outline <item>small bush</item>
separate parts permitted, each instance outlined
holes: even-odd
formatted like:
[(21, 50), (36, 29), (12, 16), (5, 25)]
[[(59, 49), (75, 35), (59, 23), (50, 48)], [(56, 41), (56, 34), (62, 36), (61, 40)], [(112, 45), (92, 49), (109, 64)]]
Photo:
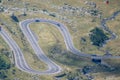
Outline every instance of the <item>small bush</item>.
[(90, 39), (93, 44), (93, 45), (101, 47), (102, 46), (104, 46), (102, 45), (106, 42), (105, 41), (109, 39), (107, 35), (106, 35), (102, 29), (96, 27), (96, 28), (90, 31), (91, 32), (90, 37)]
[(57, 16), (54, 14), (49, 14), (50, 16), (55, 17)]
[(14, 15), (11, 16), (12, 20), (14, 20), (15, 22), (19, 22), (18, 18)]
[(0, 79), (4, 79), (8, 77), (7, 76), (5, 72), (6, 71), (0, 71)]
[(5, 70), (10, 68), (10, 61), (7, 61), (6, 57), (7, 58), (5, 55), (0, 55), (0, 70)]

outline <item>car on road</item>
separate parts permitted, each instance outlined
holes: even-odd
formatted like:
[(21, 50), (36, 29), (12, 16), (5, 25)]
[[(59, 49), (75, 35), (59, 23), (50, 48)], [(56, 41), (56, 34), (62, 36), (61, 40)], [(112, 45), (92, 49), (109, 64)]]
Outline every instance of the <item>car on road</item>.
[(97, 55), (96, 54), (92, 54), (91, 56), (96, 57)]
[(40, 22), (40, 20), (35, 20), (35, 22)]
[(57, 24), (58, 27), (60, 27), (60, 24)]

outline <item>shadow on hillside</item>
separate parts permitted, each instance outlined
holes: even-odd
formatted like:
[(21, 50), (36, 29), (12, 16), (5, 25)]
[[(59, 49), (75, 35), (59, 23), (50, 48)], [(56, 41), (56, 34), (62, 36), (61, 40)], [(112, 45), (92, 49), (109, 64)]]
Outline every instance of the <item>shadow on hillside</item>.
[(115, 77), (120, 76), (120, 63), (118, 59), (116, 63), (116, 60), (108, 60), (104, 62), (107, 64), (97, 64), (94, 66), (89, 66), (88, 69), (90, 73), (99, 73), (104, 76), (117, 76)]

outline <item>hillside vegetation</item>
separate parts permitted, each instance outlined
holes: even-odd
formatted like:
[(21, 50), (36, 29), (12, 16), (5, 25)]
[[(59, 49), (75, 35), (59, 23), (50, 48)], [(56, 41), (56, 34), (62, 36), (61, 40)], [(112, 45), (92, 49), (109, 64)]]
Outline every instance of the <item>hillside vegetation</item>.
[[(106, 43), (110, 35), (105, 31), (101, 28), (101, 24), (100, 23), (102, 19), (109, 17), (115, 12), (119, 10), (120, 10), (120, 0), (110, 0), (110, 3), (108, 4), (105, 3), (105, 0), (0, 0), (0, 23), (1, 25), (9, 34), (16, 42), (20, 47), (24, 54), (26, 60), (29, 65), (33, 68), (37, 70), (43, 71), (47, 69), (48, 68), (46, 64), (39, 60), (35, 54), (34, 51), (22, 32), (19, 26), (19, 22), (26, 19), (37, 18), (42, 18), (56, 21), (64, 24), (68, 29), (73, 40), (74, 46), (79, 50), (85, 53), (99, 55), (104, 55), (107, 53), (114, 56), (115, 55), (120, 55), (120, 26), (119, 28), (120, 22), (120, 15), (117, 16), (114, 20), (108, 21), (106, 25), (110, 28), (110, 30), (116, 33), (117, 37), (115, 40), (111, 40)], [(119, 67), (120, 64), (119, 59), (112, 60), (112, 59), (107, 60), (103, 60), (102, 64), (98, 64), (92, 63), (90, 59), (82, 57), (77, 56), (67, 50), (63, 37), (59, 30), (53, 25), (45, 23), (34, 23), (30, 24), (30, 26), (31, 31), (32, 30), (38, 41), (38, 43), (47, 56), (56, 63), (62, 67), (63, 71), (61, 73), (53, 75), (36, 75), (27, 73), (20, 70), (15, 67), (13, 51), (10, 50), (10, 48), (0, 36), (0, 51), (1, 49), (0, 56), (0, 78), (4, 80), (53, 80), (57, 79), (66, 80), (89, 80), (93, 78), (93, 79), (98, 80), (120, 80), (120, 73)]]

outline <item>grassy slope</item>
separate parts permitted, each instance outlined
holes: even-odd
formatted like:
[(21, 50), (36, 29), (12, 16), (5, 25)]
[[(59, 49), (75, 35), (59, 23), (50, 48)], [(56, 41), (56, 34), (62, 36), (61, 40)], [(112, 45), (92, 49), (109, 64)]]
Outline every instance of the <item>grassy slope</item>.
[[(19, 24), (13, 23), (13, 22), (9, 17), (11, 16), (7, 15), (1, 14), (2, 15), (1, 18), (4, 18), (2, 20), (8, 24), (4, 25), (4, 29), (10, 34), (11, 34), (11, 38), (12, 36), (18, 45), (19, 45), (23, 52), (26, 60), (29, 65), (33, 68), (37, 70), (42, 70), (40, 71), (44, 70), (48, 69), (47, 68), (46, 64), (45, 64), (39, 60), (38, 59), (34, 53), (28, 42), (27, 43), (26, 38), (23, 38), (23, 40), (21, 40), (22, 35), (20, 31), (20, 29), (18, 25)], [(29, 77), (27, 76), (31, 76), (31, 74), (26, 73), (22, 72), (15, 68), (15, 70), (17, 70), (16, 74), (14, 75), (16, 76), (12, 75), (11, 74), (11, 70), (13, 69), (10, 69), (10, 73), (8, 73), (10, 78), (12, 79), (16, 77), (22, 79), (20, 80), (25, 80)], [(7, 49), (5, 48), (9, 49), (8, 45), (6, 45), (6, 44), (0, 36), (1, 44), (1, 50), (3, 48)], [(14, 32), (16, 32), (15, 35), (10, 33), (8, 29), (5, 27), (11, 27), (11, 26), (13, 27), (9, 29), (12, 30)], [(29, 80), (32, 80), (32, 77), (30, 77)], [(4, 20), (5, 18), (5, 21)]]
[[(63, 71), (62, 73), (64, 73), (65, 71), (65, 73), (70, 71), (73, 72), (77, 69), (78, 69), (86, 65), (93, 65), (92, 63), (88, 61), (89, 59), (79, 57), (69, 52), (63, 53), (57, 53), (53, 54), (48, 51), (53, 45), (61, 45), (62, 51), (67, 51), (65, 47), (64, 41), (62, 36), (59, 31), (56, 27), (53, 27), (55, 26), (50, 24), (44, 23), (34, 23), (30, 24), (31, 31), (32, 29), (35, 35), (36, 35), (39, 42), (40, 47), (42, 48), (46, 55), (50, 57), (50, 59), (51, 59), (62, 67)], [(65, 80), (65, 78), (62, 79)]]
[(119, 36), (120, 32), (120, 28), (119, 30), (120, 26), (120, 15), (116, 17), (115, 20), (111, 21), (110, 20), (107, 24), (107, 27), (108, 25), (110, 29), (115, 33), (116, 33), (117, 37), (115, 40), (109, 41), (107, 45), (106, 45), (104, 49), (106, 49), (110, 50), (111, 53), (115, 55), (120, 55), (120, 46), (119, 48), (120, 44), (119, 45), (120, 41), (120, 34)]
[[(68, 27), (73, 39), (74, 43), (76, 47), (77, 48), (83, 51), (88, 53), (92, 53), (103, 54), (102, 52), (97, 50), (97, 48), (91, 45), (89, 39), (88, 34), (91, 29), (97, 26), (99, 26), (99, 20), (93, 23), (91, 23), (91, 20), (94, 18), (90, 17), (86, 16), (86, 17), (70, 16), (70, 18), (68, 14), (69, 19), (73, 20), (74, 22), (70, 24), (60, 20), (60, 19), (53, 18), (49, 16), (47, 16), (43, 14), (39, 14), (35, 13), (34, 14), (30, 13), (27, 17), (19, 17), (20, 20), (25, 20), (23, 19), (38, 17), (43, 18), (50, 19), (62, 22), (63, 23)], [(51, 3), (58, 6), (62, 6), (64, 2), (69, 4), (73, 6), (84, 6), (86, 7), (84, 3), (85, 0), (78, 1), (74, 1), (74, 2), (70, 0), (58, 1), (55, 0), (46, 2), (47, 1), (42, 0), (22, 0), (20, 1), (25, 1), (32, 4), (29, 5), (29, 9), (34, 9), (30, 6), (34, 6), (41, 7), (38, 9), (46, 9), (50, 11), (54, 11), (57, 12), (57, 9), (55, 8), (51, 8)], [(44, 31), (39, 35), (44, 39), (40, 39), (39, 44), (40, 42), (40, 46), (43, 46), (43, 51), (46, 47), (46, 46), (54, 44), (54, 42), (57, 42), (53, 36), (54, 35), (50, 33), (53, 32), (54, 32), (58, 33), (58, 34), (54, 34), (57, 35), (60, 40), (61, 43), (64, 48), (65, 46), (62, 37), (60, 36), (57, 30), (55, 31), (50, 30), (51, 32), (47, 32), (48, 31), (45, 29), (51, 29), (47, 27), (45, 28), (42, 27)], [(118, 10), (120, 5), (118, 0), (111, 0), (111, 5), (107, 5), (102, 1), (95, 0), (91, 0), (91, 1), (95, 1), (100, 9), (101, 10), (103, 11), (103, 17), (107, 17), (111, 15), (114, 11)], [(36, 69), (42, 69), (38, 67), (36, 67), (40, 62), (41, 64), (40, 60), (38, 63), (34, 63), (34, 59), (36, 59), (33, 57), (34, 53), (32, 49), (31, 51), (31, 47), (29, 47), (29, 48), (28, 51), (24, 51), (26, 59), (31, 66)], [(0, 16), (3, 19), (1, 20), (8, 22), (6, 23), (10, 23), (8, 25), (12, 26), (13, 30), (17, 31), (18, 32), (17, 36), (21, 35), (21, 32), (19, 32), (19, 28), (17, 23), (17, 25), (12, 22), (10, 18), (9, 20), (9, 15), (3, 14), (2, 15), (4, 16)], [(118, 42), (119, 42), (119, 37), (118, 40), (114, 41), (112, 41), (106, 46), (111, 46), (112, 50), (111, 51), (118, 54), (119, 48), (119, 44), (115, 43)], [(108, 24), (112, 30), (117, 31), (117, 34), (119, 34), (119, 29), (118, 27), (114, 28), (113, 27), (114, 25), (112, 26), (112, 22), (115, 22), (113, 21), (109, 22), (108, 23)], [(13, 35), (14, 38), (21, 47), (21, 49), (24, 49), (24, 47), (21, 42), (20, 39), (20, 37), (17, 38)], [(85, 37), (87, 40), (87, 45), (84, 45), (80, 43), (80, 39), (81, 37)], [(18, 69), (17, 75), (19, 75), (20, 75), (21, 78), (25, 74), (24, 79), (22, 78), (20, 79), (23, 80), (29, 78), (26, 75), (30, 76), (29, 74), (23, 73), (21, 75), (19, 74), (20, 73)], [(19, 0), (16, 0), (16, 6), (22, 7), (23, 9), (23, 3), (21, 2), (19, 2), (19, 6), (17, 2)], [(50, 40), (46, 41), (48, 40), (44, 38), (46, 36), (51, 36)], [(74, 28), (78, 31), (76, 32), (74, 32), (72, 27), (70, 26), (76, 27)], [(48, 24), (41, 24), (44, 26), (48, 26)], [(16, 12), (17, 15), (21, 14), (20, 12)], [(30, 45), (26, 42), (27, 45), (29, 46), (31, 46)], [(6, 3), (9, 4), (13, 4), (13, 2), (11, 3)], [(43, 34), (46, 33), (46, 32), (49, 33), (46, 35), (47, 34)], [(43, 80), (45, 76), (44, 75), (42, 80)], [(33, 24), (36, 26), (39, 26), (35, 24)], [(48, 43), (48, 45), (45, 44)], [(113, 47), (114, 45), (115, 47), (115, 48)], [(85, 49), (82, 48), (86, 47), (85, 48)], [(29, 58), (26, 57), (30, 56), (29, 57)], [(29, 80), (31, 79), (30, 77)], [(42, 3), (40, 2), (42, 1)], [(4, 4), (6, 4), (5, 2)], [(18, 27), (18, 31), (17, 29)], [(87, 21), (86, 19), (87, 18)], [(41, 35), (42, 34), (44, 35)], [(114, 52), (115, 51), (117, 52)], [(30, 60), (32, 61), (29, 61)]]
[(57, 43), (59, 44), (60, 43), (63, 47), (64, 49), (65, 47), (65, 45), (64, 40), (58, 29), (56, 29), (53, 25), (45, 23), (34, 23), (30, 25), (31, 28), (35, 33), (38, 39), (40, 45), (45, 52), (46, 52), (47, 49), (45, 49), (49, 46), (51, 46)]
[[(62, 23), (63, 23), (68, 27), (71, 34), (76, 48), (77, 48), (83, 51), (84, 52), (89, 53), (91, 54), (96, 53), (100, 55), (104, 54), (104, 52), (100, 51), (94, 46), (91, 45), (88, 35), (90, 30), (94, 28), (95, 27), (100, 25), (100, 20), (98, 19), (96, 19), (96, 22), (91, 22), (93, 18), (94, 17), (86, 16), (82, 17), (78, 16), (70, 16), (70, 14), (69, 13), (65, 13), (60, 15), (65, 16), (69, 19), (73, 21), (71, 24), (67, 23), (63, 21)], [(47, 12), (55, 12), (59, 13), (58, 12), (57, 8), (53, 8), (54, 6), (59, 7), (63, 6), (64, 3), (66, 3), (75, 7), (77, 6), (78, 8), (78, 6), (82, 7), (80, 6), (87, 8), (88, 6), (89, 5), (85, 5), (85, 0), (78, 1), (74, 1), (74, 2), (70, 0), (58, 1), (52, 0), (52, 1), (36, 0), (33, 1), (29, 0), (22, 0), (22, 1), (27, 3), (29, 4), (28, 6), (28, 10), (36, 9), (37, 10), (41, 10), (45, 9), (49, 11)], [(96, 2), (97, 6), (98, 9), (102, 11), (103, 15), (103, 18), (106, 17), (110, 16), (112, 13), (118, 10), (119, 10), (119, 6), (120, 6), (118, 1), (117, 0), (113, 1), (112, 2), (111, 0), (109, 5), (106, 5), (104, 1), (90, 0)], [(87, 41), (87, 44), (85, 45), (81, 44), (80, 39), (82, 37), (86, 37)], [(41, 15), (43, 14), (40, 14), (40, 15), (36, 13), (34, 16), (34, 14), (31, 14), (32, 19), (35, 15), (37, 17), (37, 16), (42, 18), (43, 17), (48, 18), (50, 17), (44, 16), (46, 15), (42, 16)], [(14, 6), (21, 7), (23, 7), (19, 5), (23, 5), (24, 5), (23, 3), (19, 1), (19, 2), (20, 3), (18, 4), (17, 1), (15, 1), (13, 2), (17, 4), (14, 4)], [(54, 21), (55, 20), (59, 21), (60, 20), (55, 18), (54, 17)], [(6, 3), (9, 4), (13, 4), (11, 3)], [(49, 18), (52, 20), (53, 18)], [(4, 4), (6, 4), (5, 2)], [(75, 30), (77, 31), (74, 31)]]

